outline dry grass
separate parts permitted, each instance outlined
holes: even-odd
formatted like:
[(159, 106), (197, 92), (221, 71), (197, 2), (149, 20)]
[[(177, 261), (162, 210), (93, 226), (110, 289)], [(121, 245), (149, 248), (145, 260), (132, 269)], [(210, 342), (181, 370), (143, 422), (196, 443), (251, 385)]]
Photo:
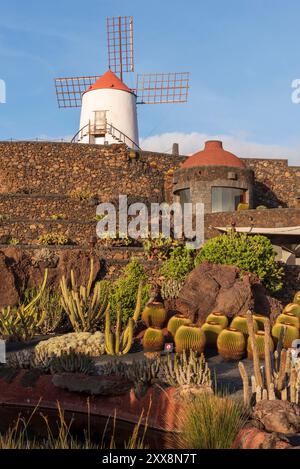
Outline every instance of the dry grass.
[(230, 449), (239, 431), (244, 425), (247, 419), (247, 412), (241, 403), (233, 400), (228, 397), (217, 396), (203, 393), (199, 395), (186, 404), (179, 418), (179, 424), (178, 428), (180, 432), (175, 435), (175, 439), (178, 447), (184, 449)]

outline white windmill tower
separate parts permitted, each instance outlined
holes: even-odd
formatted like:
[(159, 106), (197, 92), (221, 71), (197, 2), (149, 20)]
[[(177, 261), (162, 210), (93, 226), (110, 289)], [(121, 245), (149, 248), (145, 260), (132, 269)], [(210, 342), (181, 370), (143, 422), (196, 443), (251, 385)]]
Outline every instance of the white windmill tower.
[(189, 73), (169, 73), (137, 74), (136, 89), (130, 89), (123, 81), (123, 72), (134, 72), (133, 23), (132, 17), (126, 16), (107, 18), (107, 31), (109, 70), (101, 76), (92, 76), (56, 78), (55, 83), (58, 104), (60, 108), (81, 107), (81, 113), (79, 130), (71, 142), (82, 143), (107, 144), (120, 142), (124, 143), (130, 148), (139, 149), (139, 144), (137, 114), (137, 104), (183, 103), (187, 101), (189, 85)]

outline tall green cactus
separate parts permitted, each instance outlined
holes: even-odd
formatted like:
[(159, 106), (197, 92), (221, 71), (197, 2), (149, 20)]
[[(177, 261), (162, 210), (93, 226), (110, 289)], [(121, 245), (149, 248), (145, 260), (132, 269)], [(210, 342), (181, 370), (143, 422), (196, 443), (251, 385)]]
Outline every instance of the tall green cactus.
[(133, 333), (134, 319), (129, 317), (128, 322), (126, 329), (122, 332), (121, 321), (121, 310), (122, 309), (118, 308), (115, 328), (114, 327), (114, 331), (111, 326), (111, 321), (109, 309), (107, 307), (105, 315), (105, 349), (107, 354), (112, 355), (123, 355), (128, 353), (132, 345), (133, 341)]
[(72, 326), (75, 332), (93, 332), (97, 329), (99, 322), (107, 307), (108, 303), (109, 286), (107, 282), (101, 281), (96, 282), (92, 290), (94, 267), (94, 262), (91, 258), (90, 265), (90, 273), (87, 286), (82, 285), (78, 288), (75, 279), (73, 270), (71, 270), (71, 289), (68, 288), (65, 276), (63, 276), (60, 282), (60, 286), (62, 294), (61, 298), (61, 302), (68, 316)]
[(44, 275), (43, 282), (36, 296), (27, 304), (23, 303), (14, 307), (9, 306), (5, 308), (2, 308), (0, 315), (0, 335), (3, 339), (13, 341), (27, 341), (33, 338), (44, 321), (46, 316), (46, 311), (42, 311), (41, 316), (36, 308), (36, 304), (43, 293), (47, 282), (48, 271), (46, 268)]

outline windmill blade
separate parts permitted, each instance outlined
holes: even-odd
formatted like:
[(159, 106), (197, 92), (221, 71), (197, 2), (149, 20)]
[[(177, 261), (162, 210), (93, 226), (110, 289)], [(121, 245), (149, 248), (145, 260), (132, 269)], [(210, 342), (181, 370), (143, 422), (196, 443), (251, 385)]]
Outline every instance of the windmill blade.
[(134, 58), (133, 35), (133, 20), (132, 16), (119, 16), (117, 17), (111, 17), (107, 18), (107, 32), (108, 58), (109, 68), (115, 73), (119, 75), (121, 79), (123, 72), (134, 72)]
[(101, 76), (86, 76), (82, 77), (72, 77), (54, 78), (56, 91), (57, 100), (59, 108), (66, 108), (81, 107), (82, 94)]
[(163, 73), (141, 74), (137, 74), (137, 83), (135, 91), (138, 97), (138, 104), (151, 104), (174, 103), (182, 103), (187, 102), (189, 85), (189, 72), (176, 72), (172, 73)]

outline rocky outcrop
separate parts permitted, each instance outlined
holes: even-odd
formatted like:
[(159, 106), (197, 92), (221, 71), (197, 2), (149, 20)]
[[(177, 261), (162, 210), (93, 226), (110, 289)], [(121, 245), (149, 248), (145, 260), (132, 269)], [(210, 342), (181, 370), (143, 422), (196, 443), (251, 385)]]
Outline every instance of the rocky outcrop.
[[(60, 279), (64, 275), (69, 278), (71, 269), (74, 269), (75, 277), (79, 283), (86, 282), (88, 278), (90, 270), (90, 254), (86, 251), (70, 249), (56, 253), (46, 248), (34, 252), (30, 255), (18, 248), (13, 247), (5, 249), (5, 254), (0, 251), (0, 307), (17, 304), (20, 293), (23, 288), (32, 287), (41, 284), (44, 274), (45, 269), (48, 268), (48, 278), (47, 285), (50, 287), (58, 287)], [(94, 261), (94, 279), (100, 275), (101, 271), (101, 260), (95, 256)]]
[(284, 434), (295, 434), (300, 432), (300, 407), (296, 404), (287, 401), (275, 400), (262, 400), (256, 404), (253, 413), (253, 418), (263, 425), (264, 429), (269, 432), (274, 432)]
[(204, 262), (192, 271), (189, 275), (180, 293), (176, 303), (176, 309), (186, 316), (191, 318), (194, 323), (202, 324), (210, 312), (215, 311), (221, 312), (229, 317), (233, 317), (237, 314), (245, 314), (249, 309), (270, 317), (272, 322), (282, 309), (282, 304), (278, 301), (268, 296), (266, 290), (258, 279), (253, 275), (249, 273), (244, 273), (238, 268), (233, 266), (219, 265)]

